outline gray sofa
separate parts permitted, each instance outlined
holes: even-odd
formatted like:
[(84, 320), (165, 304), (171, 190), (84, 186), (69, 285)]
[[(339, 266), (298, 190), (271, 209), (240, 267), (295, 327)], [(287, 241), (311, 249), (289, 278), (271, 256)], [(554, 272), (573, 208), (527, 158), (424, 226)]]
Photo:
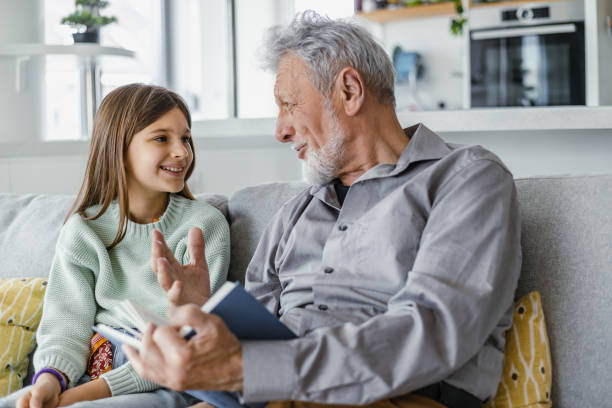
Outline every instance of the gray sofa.
[[(609, 351), (612, 344), (612, 175), (541, 177), (516, 180), (522, 214), (522, 236), (524, 262), (516, 298), (532, 290), (541, 291), (553, 358), (553, 384), (552, 395), (554, 407), (612, 407), (612, 355)], [(30, 277), (47, 275), (56, 239), (64, 217), (73, 200), (73, 196), (45, 195), (17, 195), (0, 193), (0, 277)], [(280, 205), (304, 188), (303, 183), (269, 183), (242, 189), (227, 199), (218, 195), (198, 195), (224, 212), (230, 222), (232, 243), (231, 251), (230, 280), (243, 280), (243, 273), (263, 229)]]

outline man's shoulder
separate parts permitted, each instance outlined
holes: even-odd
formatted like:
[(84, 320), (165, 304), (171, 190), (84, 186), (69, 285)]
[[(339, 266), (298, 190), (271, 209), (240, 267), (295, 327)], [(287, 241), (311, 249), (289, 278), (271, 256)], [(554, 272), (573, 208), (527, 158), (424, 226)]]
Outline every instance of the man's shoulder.
[(466, 145), (446, 143), (450, 150), (448, 154), (441, 158), (438, 165), (442, 166), (448, 171), (448, 176), (452, 176), (461, 171), (471, 169), (475, 167), (497, 169), (501, 169), (511, 177), (513, 176), (507, 167), (497, 155), (489, 150), (479, 145)]

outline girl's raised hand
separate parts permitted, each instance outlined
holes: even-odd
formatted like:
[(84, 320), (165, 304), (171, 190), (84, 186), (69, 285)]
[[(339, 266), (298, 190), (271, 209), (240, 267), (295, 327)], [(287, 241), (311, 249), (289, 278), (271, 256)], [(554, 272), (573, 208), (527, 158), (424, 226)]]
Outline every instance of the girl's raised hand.
[(162, 234), (157, 230), (153, 230), (152, 237), (152, 254), (151, 265), (160, 285), (165, 292), (170, 303), (176, 306), (192, 303), (201, 306), (210, 296), (210, 280), (208, 268), (205, 256), (205, 244), (202, 230), (198, 228), (191, 228), (188, 237), (188, 249), (191, 262), (186, 265), (182, 265), (176, 259), (166, 244)]

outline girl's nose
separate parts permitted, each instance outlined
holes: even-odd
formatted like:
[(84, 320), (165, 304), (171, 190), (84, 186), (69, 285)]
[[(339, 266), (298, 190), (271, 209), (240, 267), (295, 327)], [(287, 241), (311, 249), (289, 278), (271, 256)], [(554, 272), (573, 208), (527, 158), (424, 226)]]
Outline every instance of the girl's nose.
[(190, 149), (189, 145), (180, 142), (173, 144), (172, 154), (174, 157), (179, 158), (187, 157), (190, 153)]

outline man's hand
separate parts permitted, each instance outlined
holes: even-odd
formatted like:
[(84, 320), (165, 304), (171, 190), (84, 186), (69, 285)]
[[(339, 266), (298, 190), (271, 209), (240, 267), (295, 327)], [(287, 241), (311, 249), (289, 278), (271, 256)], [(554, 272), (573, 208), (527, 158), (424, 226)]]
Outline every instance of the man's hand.
[(165, 242), (162, 234), (157, 230), (153, 230), (152, 237), (152, 249), (151, 266), (170, 303), (175, 306), (193, 303), (202, 306), (210, 296), (210, 280), (208, 268), (205, 256), (205, 245), (202, 230), (198, 228), (191, 228), (188, 237), (188, 248), (191, 264), (183, 265), (177, 261)]
[(198, 333), (189, 340), (182, 339), (176, 327), (149, 327), (143, 335), (140, 354), (131, 347), (124, 345), (123, 350), (140, 376), (177, 391), (188, 390), (204, 390), (241, 391), (243, 376), (241, 345), (236, 337), (232, 334), (219, 317), (205, 313), (192, 304), (171, 309), (169, 316), (174, 325), (190, 325)]
[(33, 387), (17, 401), (16, 408), (54, 408), (58, 406), (61, 387), (59, 381), (53, 374), (47, 373), (43, 373), (38, 378)]

